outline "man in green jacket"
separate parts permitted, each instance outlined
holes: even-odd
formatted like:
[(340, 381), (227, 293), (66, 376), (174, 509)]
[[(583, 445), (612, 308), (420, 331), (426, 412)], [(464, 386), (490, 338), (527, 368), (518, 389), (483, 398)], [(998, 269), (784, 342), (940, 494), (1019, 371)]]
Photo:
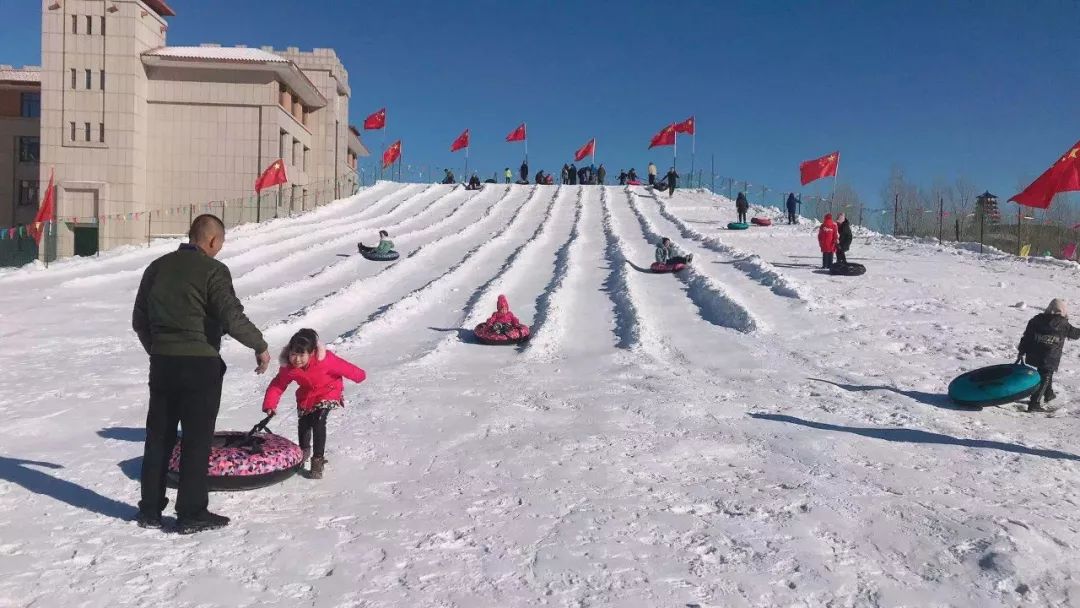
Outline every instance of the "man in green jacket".
[(236, 296), (228, 267), (213, 258), (221, 251), (226, 232), (220, 219), (209, 214), (197, 217), (190, 227), (188, 243), (152, 262), (144, 272), (133, 309), (132, 326), (150, 359), (149, 380), (150, 395), (141, 477), (141, 497), (137, 522), (142, 527), (161, 527), (161, 513), (167, 505), (165, 482), (169, 459), (176, 440), (178, 423), (182, 429), (180, 475), (176, 504), (177, 530), (182, 534), (227, 526), (229, 518), (208, 512), (207, 470), (226, 367), (219, 354), (222, 335), (227, 334), (256, 352), (257, 374), (264, 373), (271, 359), (261, 332), (252, 324)]

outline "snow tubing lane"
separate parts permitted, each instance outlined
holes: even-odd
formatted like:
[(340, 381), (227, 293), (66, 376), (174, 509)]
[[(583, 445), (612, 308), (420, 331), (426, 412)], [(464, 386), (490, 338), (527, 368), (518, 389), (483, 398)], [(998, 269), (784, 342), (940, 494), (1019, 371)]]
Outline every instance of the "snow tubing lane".
[(749, 228), (749, 224), (742, 222), (732, 222), (727, 224), (727, 228), (731, 230), (745, 230)]
[(684, 269), (687, 265), (679, 263), (673, 265), (669, 264), (664, 264), (659, 262), (655, 262), (650, 266), (650, 270), (655, 273), (669, 273), (678, 272)]
[(844, 262), (835, 262), (830, 267), (829, 271), (831, 275), (852, 276), (858, 276), (866, 273), (866, 268), (864, 265), (856, 263)]
[(751, 223), (755, 225), (764, 227), (772, 225), (772, 220), (768, 218), (760, 217), (751, 218)]
[(481, 323), (474, 328), (474, 334), (481, 343), (488, 345), (512, 345), (524, 343), (531, 338), (531, 333), (529, 327), (525, 325), (520, 325), (513, 329), (507, 334), (499, 334), (492, 331), (488, 330), (485, 323)]
[(382, 254), (361, 251), (360, 254), (366, 259), (373, 261), (393, 261), (399, 259), (399, 253), (396, 251), (392, 251)]
[[(255, 489), (278, 483), (288, 478), (298, 471), (302, 465), (303, 457), (301, 448), (287, 438), (271, 433), (260, 433), (247, 438), (248, 433), (235, 431), (218, 431), (211, 441), (211, 452), (208, 465), (208, 484), (211, 491), (237, 491)], [(181, 449), (179, 437), (169, 460), (168, 480), (173, 488), (178, 484)]]
[(999, 405), (1022, 399), (1034, 393), (1041, 380), (1041, 376), (1037, 370), (1026, 365), (1013, 363), (989, 366), (965, 373), (954, 379), (949, 385), (948, 394), (951, 400), (958, 405), (973, 407), (978, 407)]

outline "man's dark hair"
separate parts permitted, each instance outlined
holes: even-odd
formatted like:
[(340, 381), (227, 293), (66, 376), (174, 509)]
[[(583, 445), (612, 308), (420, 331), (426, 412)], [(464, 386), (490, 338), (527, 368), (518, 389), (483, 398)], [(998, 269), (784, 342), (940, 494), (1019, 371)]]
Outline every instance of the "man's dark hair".
[(389, 236), (387, 231), (383, 230), (381, 230), (380, 229), (379, 234), (380, 237)]
[(195, 218), (190, 227), (188, 235), (191, 242), (202, 242), (218, 234), (224, 234), (225, 227), (221, 219), (211, 214), (204, 214)]

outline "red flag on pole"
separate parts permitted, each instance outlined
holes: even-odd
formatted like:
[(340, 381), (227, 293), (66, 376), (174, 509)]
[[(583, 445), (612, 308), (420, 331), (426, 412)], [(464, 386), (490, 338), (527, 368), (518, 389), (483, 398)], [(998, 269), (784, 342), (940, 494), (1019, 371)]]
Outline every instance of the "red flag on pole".
[(674, 125), (674, 130), (678, 133), (683, 133), (693, 135), (695, 134), (695, 118), (692, 116), (682, 122)]
[(366, 130), (373, 130), (384, 129), (386, 122), (386, 109), (384, 108), (370, 115), (364, 120), (363, 127)]
[(399, 159), (401, 155), (401, 142), (399, 139), (389, 147), (383, 154), (382, 161), (383, 159), (383, 168), (388, 167)]
[(801, 184), (806, 185), (811, 182), (824, 177), (836, 176), (839, 158), (839, 152), (834, 152), (830, 154), (817, 159), (806, 161), (800, 164)]
[(586, 144), (577, 150), (575, 154), (575, 161), (580, 161), (591, 154), (593, 154), (595, 150), (595, 138), (590, 140)]
[(30, 232), (36, 243), (40, 245), (44, 225), (49, 222), (55, 220), (54, 185), (53, 173), (51, 169), (49, 184), (46, 190), (42, 201), (37, 212), (33, 223), (30, 227)]
[(1025, 206), (1045, 209), (1049, 207), (1054, 196), (1059, 193), (1063, 192), (1080, 190), (1080, 142), (1078, 142), (1045, 172), (1020, 193), (1009, 199)]
[(255, 189), (256, 193), (260, 193), (262, 189), (286, 183), (288, 182), (285, 165), (283, 160), (279, 159), (273, 162), (260, 176), (255, 183)]
[(506, 137), (506, 141), (509, 142), (522, 141), (527, 139), (526, 130), (526, 124), (522, 123), (512, 132)]
[(464, 148), (468, 148), (470, 139), (469, 129), (466, 129), (459, 137), (454, 140), (450, 148), (450, 151), (453, 152), (460, 150)]
[(674, 145), (676, 141), (677, 125), (673, 124), (665, 127), (662, 130), (652, 137), (649, 147), (649, 149), (660, 146), (669, 146)]

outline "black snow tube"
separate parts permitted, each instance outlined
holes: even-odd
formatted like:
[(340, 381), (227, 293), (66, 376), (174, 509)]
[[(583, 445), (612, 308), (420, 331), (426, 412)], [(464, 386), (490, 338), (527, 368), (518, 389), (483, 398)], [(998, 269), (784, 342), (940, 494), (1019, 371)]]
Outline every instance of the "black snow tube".
[(360, 250), (360, 254), (366, 259), (374, 261), (391, 261), (399, 259), (399, 253), (393, 250), (383, 254), (376, 253), (372, 250)]
[[(255, 489), (279, 483), (295, 474), (302, 466), (303, 457), (301, 448), (285, 437), (268, 432), (256, 432), (223, 431), (215, 433), (211, 445), (211, 452), (208, 464), (208, 489), (215, 491), (238, 491)], [(167, 479), (172, 488), (178, 483), (181, 445), (179, 437), (170, 457)]]
[(517, 180), (515, 183), (518, 185), (530, 185), (530, 182), (526, 180)]
[(829, 269), (830, 274), (834, 275), (851, 276), (858, 276), (866, 273), (866, 266), (861, 264), (849, 262), (834, 262)]

